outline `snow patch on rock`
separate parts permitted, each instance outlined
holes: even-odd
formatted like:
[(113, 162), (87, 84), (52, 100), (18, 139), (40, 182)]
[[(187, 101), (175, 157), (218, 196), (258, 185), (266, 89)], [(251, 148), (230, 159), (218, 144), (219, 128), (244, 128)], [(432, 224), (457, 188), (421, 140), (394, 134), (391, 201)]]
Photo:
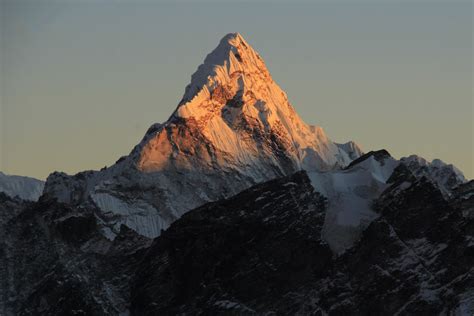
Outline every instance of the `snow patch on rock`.
[(328, 198), (328, 207), (325, 222), (323, 229), (323, 235), (335, 253), (341, 253), (345, 250), (351, 247), (360, 234), (378, 215), (372, 208), (372, 201), (378, 197), (387, 186), (386, 182), (399, 162), (389, 156), (381, 161), (379, 161), (372, 156), (346, 170), (341, 170), (326, 172), (310, 172), (308, 174), (316, 191), (320, 192)]
[(90, 196), (97, 206), (103, 212), (102, 216), (112, 218), (119, 215), (119, 220), (115, 221), (114, 226), (116, 233), (118, 233), (122, 224), (134, 230), (140, 234), (149, 238), (153, 238), (159, 235), (162, 229), (166, 229), (170, 224), (169, 222), (165, 222), (159, 215), (158, 211), (152, 206), (142, 200), (126, 202), (107, 193), (94, 193)]

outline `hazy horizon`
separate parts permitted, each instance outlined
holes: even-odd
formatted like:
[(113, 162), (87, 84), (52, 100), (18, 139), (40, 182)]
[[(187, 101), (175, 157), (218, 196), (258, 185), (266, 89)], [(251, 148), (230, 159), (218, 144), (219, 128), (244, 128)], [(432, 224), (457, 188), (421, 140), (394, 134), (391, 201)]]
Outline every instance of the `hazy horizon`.
[(416, 154), (430, 160), (437, 158), (455, 165), (470, 179), (474, 177), (473, 118), (472, 1), (439, 2), (371, 1), (297, 3), (293, 4), (243, 3), (148, 2), (26, 1), (2, 1), (0, 6), (1, 52), (0, 171), (42, 179), (55, 170), (70, 173), (112, 165), (119, 157), (128, 154), (152, 123), (166, 121), (176, 107), (192, 74), (224, 35), (230, 32), (239, 32), (263, 58), (273, 78), (288, 95), (291, 103), (306, 123), (322, 126), (330, 138), (337, 142), (356, 141), (366, 152), (385, 148), (396, 158)]

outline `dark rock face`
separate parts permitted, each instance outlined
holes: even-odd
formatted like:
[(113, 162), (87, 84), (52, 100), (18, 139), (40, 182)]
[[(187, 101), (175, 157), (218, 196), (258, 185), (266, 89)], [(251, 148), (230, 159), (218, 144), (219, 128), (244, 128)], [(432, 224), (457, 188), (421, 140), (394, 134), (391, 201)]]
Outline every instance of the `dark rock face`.
[(90, 238), (92, 234), (96, 231), (97, 227), (96, 219), (92, 214), (88, 214), (85, 216), (83, 215), (71, 216), (55, 221), (55, 230), (58, 232), (62, 239), (68, 241), (72, 243), (81, 243), (85, 241)]
[[(11, 197), (4, 193), (0, 191), (0, 228), (4, 225), (11, 219), (20, 214), (23, 209), (29, 205), (33, 202), (28, 202), (17, 197)], [(1, 230), (0, 235), (1, 237)]]
[(321, 238), (321, 230), (324, 220), (325, 199), (314, 191), (305, 173), (301, 172), (291, 177), (284, 178), (253, 187), (230, 199), (208, 204), (186, 214), (174, 225), (160, 236), (149, 249), (135, 280), (132, 291), (132, 312), (137, 315), (176, 314), (183, 313), (200, 314), (211, 314), (228, 312), (250, 314), (264, 310), (287, 309), (286, 303), (282, 306), (282, 300), (308, 281), (317, 279), (330, 266), (332, 255), (328, 246)]
[(0, 195), (1, 226), (0, 237), (0, 315), (170, 315), (179, 314), (206, 315), (378, 315), (429, 315), (472, 314), (474, 305), (474, 181), (457, 186), (448, 199), (430, 180), (415, 177), (405, 166), (399, 165), (390, 179), (390, 185), (373, 205), (381, 216), (368, 226), (355, 246), (338, 257), (334, 256), (321, 236), (327, 200), (314, 190), (305, 172), (257, 185), (229, 199), (207, 204), (187, 213), (152, 242), (122, 225), (120, 233), (112, 242), (100, 234), (94, 209), (74, 207), (46, 199), (31, 204)]

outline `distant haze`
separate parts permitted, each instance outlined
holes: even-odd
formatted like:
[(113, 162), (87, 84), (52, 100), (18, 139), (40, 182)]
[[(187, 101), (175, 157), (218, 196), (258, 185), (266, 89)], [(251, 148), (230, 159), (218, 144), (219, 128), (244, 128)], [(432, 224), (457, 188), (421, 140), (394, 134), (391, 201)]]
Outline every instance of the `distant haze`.
[(226, 33), (239, 32), (262, 56), (275, 81), (286, 91), (292, 104), (306, 122), (322, 126), (333, 140), (340, 142), (354, 140), (366, 151), (384, 148), (397, 158), (415, 153), (428, 159), (439, 158), (460, 168), (469, 179), (474, 177), (472, 1), (326, 1), (275, 3), (267, 1), (246, 2), (148, 1), (42, 1), (5, 0), (0, 3), (1, 60), (0, 77), (0, 170), (6, 173), (32, 176), (42, 179), (55, 170), (71, 173), (113, 164), (120, 156), (128, 154), (152, 123), (165, 121), (176, 107), (193, 72)]

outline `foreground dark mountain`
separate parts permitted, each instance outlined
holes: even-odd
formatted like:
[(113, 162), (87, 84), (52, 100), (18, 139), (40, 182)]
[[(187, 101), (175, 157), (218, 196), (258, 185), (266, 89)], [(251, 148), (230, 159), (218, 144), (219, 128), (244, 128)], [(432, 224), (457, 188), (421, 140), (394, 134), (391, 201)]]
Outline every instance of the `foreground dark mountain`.
[(140, 236), (124, 226), (119, 235), (113, 242), (103, 237), (98, 230), (98, 220), (91, 209), (76, 208), (51, 200), (40, 199), (37, 203), (26, 203), (2, 195), (0, 202), (1, 217), (0, 244), (0, 315), (117, 315), (127, 309), (130, 298), (128, 283), (141, 256), (135, 255), (140, 249), (149, 246), (150, 240)]
[(194, 313), (214, 314), (219, 312), (232, 311), (243, 314), (269, 311), (274, 307), (283, 311), (292, 307), (292, 299), (284, 296), (324, 274), (331, 265), (332, 254), (327, 244), (322, 239), (321, 232), (324, 221), (325, 198), (314, 192), (308, 177), (303, 171), (293, 176), (259, 185), (228, 200), (209, 204), (188, 213), (156, 240), (148, 252), (133, 284), (132, 311), (139, 315)]
[(321, 233), (324, 204), (319, 194), (315, 193), (305, 173), (298, 173), (291, 177), (267, 183), (240, 194), (229, 200), (206, 205), (187, 214), (153, 243), (133, 285), (132, 311), (138, 314), (177, 314), (181, 313), (224, 314), (314, 314), (318, 312), (341, 315), (444, 314), (474, 307), (474, 220), (474, 181), (459, 188), (460, 193), (447, 202), (439, 190), (425, 179), (417, 180), (406, 170), (396, 170), (392, 186), (386, 190), (376, 203), (380, 218), (371, 223), (353, 249), (333, 259), (327, 244), (321, 240)]
[[(462, 184), (448, 200), (435, 185), (424, 178), (418, 179), (404, 166), (395, 169), (387, 188), (373, 206), (381, 216), (372, 222), (351, 249), (336, 258), (321, 236), (327, 200), (314, 190), (305, 172), (257, 185), (229, 199), (205, 205), (187, 213), (152, 243), (123, 226), (120, 234), (113, 242), (106, 239), (96, 230), (97, 220), (88, 209), (77, 209), (49, 200), (42, 200), (35, 204), (17, 205), (19, 214), (9, 219), (3, 237), (1, 260), (7, 263), (1, 274), (4, 315), (49, 314), (116, 315), (129, 312), (133, 315), (208, 314), (309, 314), (328, 313), (332, 315), (403, 314), (447, 314), (472, 310), (474, 295), (474, 181)], [(11, 205), (12, 200), (4, 197), (1, 205)]]

